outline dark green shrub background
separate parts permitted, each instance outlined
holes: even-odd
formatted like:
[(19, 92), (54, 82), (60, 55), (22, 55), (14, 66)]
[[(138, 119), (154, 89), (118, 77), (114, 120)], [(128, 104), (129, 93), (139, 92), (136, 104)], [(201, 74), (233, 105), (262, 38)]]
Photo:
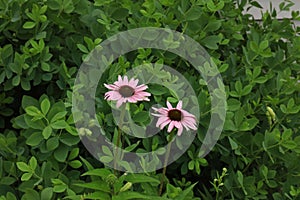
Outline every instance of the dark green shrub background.
[[(228, 0), (152, 0), (140, 1), (122, 0), (118, 1), (108, 0), (47, 0), (41, 1), (27, 0), (1, 0), (0, 5), (0, 193), (0, 200), (27, 199), (60, 199), (65, 197), (69, 199), (184, 199), (298, 199), (300, 195), (300, 114), (300, 45), (299, 30), (290, 19), (276, 20), (276, 10), (271, 10), (263, 14), (261, 21), (255, 21), (251, 15), (242, 15), (245, 6), (260, 7), (258, 2), (251, 0), (232, 1)], [(106, 73), (98, 85), (115, 80), (118, 74), (123, 74), (130, 68), (145, 63), (162, 63), (170, 66), (182, 73), (189, 80), (197, 95), (201, 111), (198, 135), (188, 151), (177, 161), (167, 168), (168, 183), (161, 198), (157, 195), (162, 171), (144, 174), (128, 174), (115, 176), (113, 170), (107, 169), (87, 152), (81, 143), (74, 125), (71, 109), (72, 88), (77, 71), (86, 55), (108, 37), (125, 30), (149, 26), (169, 28), (188, 35), (205, 47), (216, 63), (225, 83), (228, 107), (225, 125), (220, 139), (211, 153), (204, 158), (197, 158), (199, 149), (210, 119), (210, 101), (208, 92), (202, 77), (191, 68), (189, 63), (173, 54), (147, 49), (140, 49), (118, 59)], [(100, 86), (97, 104), (99, 123), (107, 128), (109, 138), (113, 138), (116, 130), (109, 106), (102, 98), (106, 90)], [(126, 136), (126, 147), (137, 150), (154, 150), (167, 140), (163, 135), (159, 135), (136, 144), (132, 138)], [(131, 105), (131, 110), (138, 123), (146, 124), (148, 119), (144, 107), (140, 105)], [(150, 87), (149, 91), (155, 96), (151, 99), (163, 103), (170, 92), (161, 87)], [(282, 1), (280, 10), (288, 10), (291, 5), (289, 1)], [(299, 11), (291, 11), (294, 20), (300, 20)], [(108, 156), (103, 158), (104, 163), (108, 161), (111, 152), (107, 151)], [(89, 129), (85, 129), (79, 134), (89, 134)], [(172, 97), (171, 102), (177, 101)]]

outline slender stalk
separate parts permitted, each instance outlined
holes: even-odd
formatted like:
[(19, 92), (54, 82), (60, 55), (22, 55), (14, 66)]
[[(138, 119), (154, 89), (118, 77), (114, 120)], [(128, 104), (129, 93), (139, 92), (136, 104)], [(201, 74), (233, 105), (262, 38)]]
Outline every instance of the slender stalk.
[(167, 150), (165, 158), (164, 163), (163, 173), (161, 178), (159, 192), (159, 196), (163, 195), (162, 194), (162, 192), (164, 184), (165, 177), (167, 166), (168, 161), (170, 153), (172, 142), (172, 140), (174, 136), (174, 129), (173, 129), (170, 134), (169, 141), (168, 140)]
[(120, 143), (122, 148), (121, 140), (122, 136), (122, 127), (124, 122), (124, 118), (126, 109), (126, 105), (127, 105), (126, 103), (123, 107), (122, 105), (121, 111), (119, 123), (118, 129), (118, 133), (117, 137), (115, 153), (114, 166), (114, 174), (117, 175), (117, 169), (116, 171), (117, 166), (117, 162), (119, 150), (118, 148), (120, 145)]

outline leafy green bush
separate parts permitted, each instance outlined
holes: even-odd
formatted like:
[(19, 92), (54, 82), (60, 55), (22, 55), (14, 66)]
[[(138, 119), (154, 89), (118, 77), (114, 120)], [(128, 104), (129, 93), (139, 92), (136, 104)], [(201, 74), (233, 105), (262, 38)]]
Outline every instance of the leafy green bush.
[[(300, 104), (300, 62), (300, 30), (290, 19), (276, 20), (277, 11), (273, 10), (263, 13), (262, 21), (255, 21), (251, 15), (241, 13), (247, 5), (260, 8), (259, 2), (251, 0), (232, 1), (228, 0), (177, 0), (114, 1), (110, 0), (71, 0), (17, 1), (2, 0), (0, 4), (0, 137), (0, 200), (23, 199), (145, 199), (277, 199), (298, 199), (300, 195), (299, 163), (300, 145), (300, 122), (299, 118)], [(194, 142), (183, 156), (167, 168), (164, 191), (160, 197), (158, 189), (163, 176), (161, 171), (142, 174), (121, 174), (108, 169), (89, 154), (80, 142), (71, 111), (73, 86), (76, 74), (82, 62), (93, 49), (104, 40), (118, 32), (134, 28), (151, 26), (169, 28), (184, 33), (202, 44), (212, 57), (222, 75), (226, 90), (228, 108), (224, 129), (218, 142), (211, 153), (204, 158), (197, 157), (210, 120), (211, 104), (205, 81), (195, 71), (186, 60), (170, 53), (149, 49), (140, 49), (120, 57), (105, 74), (99, 84), (114, 81), (119, 74), (123, 75), (129, 69), (144, 63), (156, 63), (168, 65), (182, 73), (191, 84), (197, 95), (201, 112), (198, 133)], [(99, 96), (96, 105), (99, 123), (106, 128), (108, 138), (113, 139), (116, 131), (109, 104), (104, 99), (105, 88), (101, 86), (97, 92)], [(154, 150), (166, 142), (166, 137), (158, 135), (138, 143), (132, 137), (124, 136), (125, 146), (142, 151)], [(133, 116), (137, 123), (146, 123), (149, 118), (143, 110), (147, 103), (138, 105), (132, 104), (131, 109)], [(164, 88), (150, 86), (149, 90), (154, 96), (155, 101), (164, 102), (171, 92)], [(280, 10), (288, 10), (291, 5), (290, 1), (282, 1)], [(299, 11), (292, 11), (293, 20), (300, 20)], [(83, 129), (81, 134), (89, 134), (90, 129)], [(169, 98), (170, 102), (176, 102), (175, 97)]]

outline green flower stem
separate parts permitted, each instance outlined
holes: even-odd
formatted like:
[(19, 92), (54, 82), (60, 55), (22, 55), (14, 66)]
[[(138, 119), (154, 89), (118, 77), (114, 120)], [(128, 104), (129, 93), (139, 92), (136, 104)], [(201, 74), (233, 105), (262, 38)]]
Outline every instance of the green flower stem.
[(116, 171), (117, 165), (117, 159), (118, 155), (119, 151), (118, 153), (118, 148), (119, 146), (122, 147), (121, 141), (122, 135), (122, 127), (124, 122), (124, 118), (126, 110), (127, 103), (126, 105), (125, 103), (125, 105), (121, 107), (121, 111), (119, 123), (118, 130), (118, 134), (116, 144), (116, 152), (114, 162), (114, 174), (117, 175), (117, 169)]
[(172, 142), (173, 136), (174, 138), (175, 129), (173, 129), (170, 134), (169, 137), (167, 148), (166, 156), (165, 157), (164, 164), (163, 173), (161, 178), (159, 192), (159, 196), (163, 195), (162, 194), (162, 192), (164, 184), (165, 177), (167, 166), (168, 161), (170, 153)]

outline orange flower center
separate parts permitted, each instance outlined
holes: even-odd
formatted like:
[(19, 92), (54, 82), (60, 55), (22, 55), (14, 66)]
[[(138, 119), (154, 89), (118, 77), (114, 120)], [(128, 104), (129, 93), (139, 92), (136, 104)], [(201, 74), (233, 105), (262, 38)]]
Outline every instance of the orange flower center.
[(134, 93), (134, 89), (132, 87), (125, 85), (126, 86), (121, 86), (119, 90), (119, 92), (122, 96), (123, 97), (131, 97)]
[(168, 116), (171, 120), (176, 121), (181, 121), (182, 117), (182, 114), (180, 110), (177, 109), (173, 109), (168, 112)]

